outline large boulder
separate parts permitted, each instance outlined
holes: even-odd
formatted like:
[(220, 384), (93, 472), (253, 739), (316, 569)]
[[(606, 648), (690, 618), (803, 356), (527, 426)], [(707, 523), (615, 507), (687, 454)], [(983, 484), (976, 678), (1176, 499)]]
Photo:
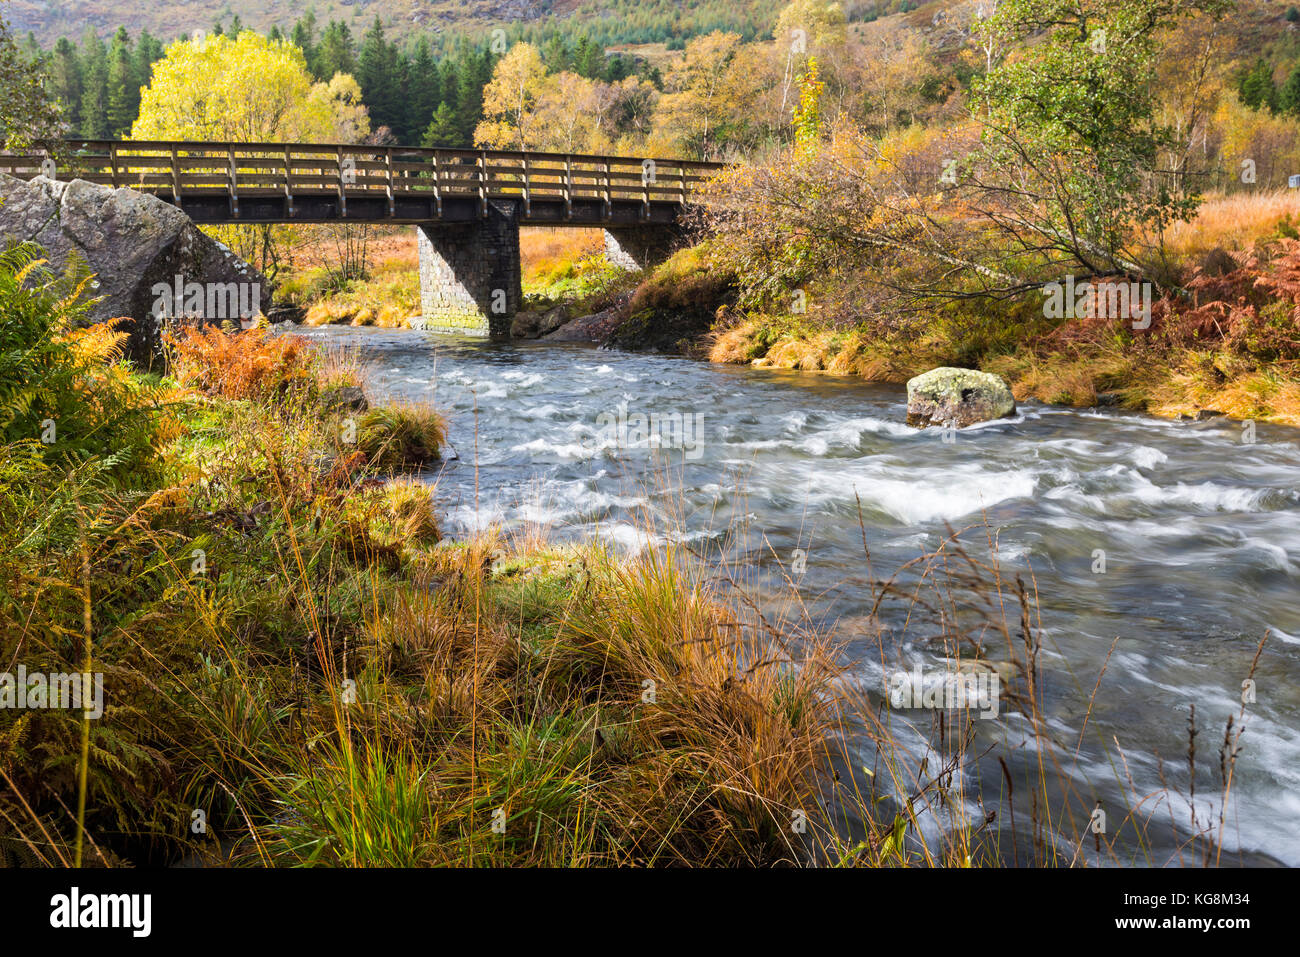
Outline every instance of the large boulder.
[(974, 370), (949, 367), (940, 367), (912, 378), (907, 384), (907, 424), (924, 428), (931, 425), (961, 427), (1012, 415), (1016, 410), (1015, 400), (1007, 383), (998, 376)]
[[(207, 236), (179, 209), (151, 195), (124, 188), (115, 189), (78, 180), (62, 182), (39, 176), (28, 182), (0, 174), (0, 241), (32, 241), (42, 246), (53, 268), (63, 269), (74, 252), (86, 264), (98, 283), (87, 292), (100, 300), (89, 313), (91, 322), (128, 316), (128, 355), (142, 365), (150, 365), (159, 354), (164, 323), (161, 311), (213, 322), (241, 319), (252, 305), (253, 315), (272, 302), (267, 280), (223, 245)], [(160, 309), (161, 285), (172, 291)], [(205, 308), (196, 310), (193, 303), (202, 300)], [(174, 295), (179, 280), (182, 297)]]
[(617, 328), (622, 320), (621, 308), (615, 306), (594, 314), (576, 318), (543, 337), (546, 341), (561, 342), (586, 342), (601, 343)]

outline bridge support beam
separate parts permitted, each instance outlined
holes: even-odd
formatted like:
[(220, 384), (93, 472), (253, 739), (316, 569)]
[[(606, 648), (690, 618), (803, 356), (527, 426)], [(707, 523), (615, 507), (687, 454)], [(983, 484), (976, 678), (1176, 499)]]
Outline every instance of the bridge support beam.
[(489, 201), (485, 216), (471, 221), (417, 225), (423, 328), (435, 331), (507, 338), (513, 319), (522, 301), (518, 203)]
[(638, 271), (652, 268), (663, 261), (684, 244), (685, 232), (674, 224), (645, 224), (630, 226), (612, 226), (604, 229), (606, 258), (613, 264), (623, 268)]

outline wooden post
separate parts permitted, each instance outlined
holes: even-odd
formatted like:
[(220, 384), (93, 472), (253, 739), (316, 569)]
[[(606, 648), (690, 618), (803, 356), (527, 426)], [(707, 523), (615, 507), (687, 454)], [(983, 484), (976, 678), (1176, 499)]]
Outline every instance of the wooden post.
[(440, 184), (441, 173), (438, 154), (435, 149), (432, 155), (434, 190), (436, 213), (441, 218), (442, 212), (441, 182)]
[(570, 154), (566, 156), (565, 171), (565, 181), (564, 194), (566, 206), (566, 219), (571, 219), (573, 215), (573, 206), (572, 202), (573, 186), (573, 172), (572, 168), (573, 164), (572, 155)]
[(114, 188), (119, 188), (119, 179), (117, 162), (116, 143), (110, 143), (109, 148), (110, 169), (111, 181)]
[(647, 177), (643, 160), (642, 168), (643, 182), (643, 218), (647, 220), (650, 218), (651, 200), (651, 185), (653, 181), (657, 179), (658, 171), (657, 164), (652, 166), (653, 173)]
[(486, 218), (487, 214), (487, 150), (481, 150), (478, 159), (478, 167), (477, 172), (479, 183), (480, 205), (480, 214), (481, 218)]
[(609, 219), (612, 213), (612, 206), (610, 182), (610, 164), (607, 157), (602, 161), (603, 185), (604, 209), (604, 218)]
[(176, 147), (172, 147), (170, 151), (171, 164), (173, 183), (173, 189), (175, 205), (181, 206), (181, 184), (178, 157), (178, 152)]
[(286, 146), (284, 149), (284, 162), (285, 188), (287, 207), (287, 214), (290, 219), (294, 216), (294, 204), (292, 190), (292, 162), (290, 149)]
[(390, 218), (395, 218), (395, 204), (393, 154), (392, 148), (388, 147), (385, 151), (385, 159), (387, 179), (386, 189), (388, 202), (388, 214)]
[(235, 153), (235, 149), (232, 143), (228, 149), (229, 171), (231, 198), (231, 206), (233, 218), (238, 219), (240, 215), (238, 193), (238, 177)]
[(338, 188), (340, 203), (340, 219), (347, 219), (347, 185), (343, 166), (344, 160), (342, 147), (339, 147), (336, 154), (336, 163), (338, 170), (339, 184)]
[(530, 181), (528, 154), (525, 152), (522, 157), (524, 214), (529, 216), (531, 212)]

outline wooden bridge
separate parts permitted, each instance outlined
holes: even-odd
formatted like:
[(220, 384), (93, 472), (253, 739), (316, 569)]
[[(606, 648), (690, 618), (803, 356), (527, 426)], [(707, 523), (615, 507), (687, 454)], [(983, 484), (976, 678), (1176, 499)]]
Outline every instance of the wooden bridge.
[(411, 224), (417, 226), (423, 326), (436, 330), (506, 337), (522, 301), (519, 225), (603, 228), (609, 260), (629, 268), (643, 268), (668, 254), (681, 237), (681, 217), (700, 187), (723, 167), (719, 164), (681, 160), (532, 152), (327, 144), (77, 140), (65, 142), (56, 159), (37, 154), (0, 156), (0, 172), (26, 180), (41, 175), (147, 192), (178, 207), (199, 224)]
[(66, 141), (62, 157), (51, 168), (45, 155), (0, 156), (0, 172), (26, 179), (51, 170), (59, 180), (80, 179), (99, 184), (149, 192), (179, 207), (197, 223), (401, 223), (462, 222), (485, 217), (491, 200), (517, 202), (521, 224), (557, 226), (600, 226), (674, 222), (699, 186), (723, 167), (719, 164), (681, 160), (515, 151), (307, 144), (158, 141), (81, 141)]

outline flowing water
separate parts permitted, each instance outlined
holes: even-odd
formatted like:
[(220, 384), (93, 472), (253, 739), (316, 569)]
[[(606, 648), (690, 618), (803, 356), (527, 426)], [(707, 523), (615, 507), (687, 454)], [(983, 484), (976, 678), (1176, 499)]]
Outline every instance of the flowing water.
[[(1059, 767), (1047, 803), (1069, 792), (1083, 816), (1056, 828), (1066, 861), (1079, 842), (1094, 860), (1088, 810), (1101, 800), (1120, 863), (1178, 863), (1177, 842), (1209, 824), (1228, 861), (1300, 863), (1300, 430), (1230, 421), (1178, 422), (1119, 412), (1074, 410), (1024, 403), (1015, 418), (949, 434), (906, 427), (904, 390), (815, 374), (785, 373), (565, 345), (497, 344), (411, 332), (334, 328), (305, 333), (328, 343), (356, 343), (374, 364), (373, 387), (381, 396), (429, 399), (446, 415), (455, 454), (437, 475), (441, 520), (454, 531), (538, 523), (560, 538), (601, 537), (630, 553), (671, 529), (700, 548), (725, 551), (775, 592), (789, 573), (813, 616), (848, 644), (849, 677), (880, 705), (889, 675), (900, 667), (943, 668), (943, 652), (920, 630), (888, 629), (883, 650), (871, 628), (872, 578), (886, 578), (908, 561), (939, 546), (951, 526), (987, 555), (990, 534), (1004, 575), (1036, 583), (1042, 630), (1041, 693)], [(978, 722), (977, 755), (994, 740), (1006, 745), (1013, 776), (1037, 760), (1021, 715), (1009, 707), (995, 720)], [(1226, 810), (1220, 807), (1220, 747), (1230, 715), (1239, 731), (1244, 682), (1265, 634)], [(963, 766), (969, 812), (979, 820), (978, 791), (994, 806), (1006, 793), (998, 763), (988, 756)], [(677, 449), (657, 449), (638, 441), (636, 413), (687, 416)], [(1143, 843), (1118, 822), (1141, 800), (1151, 820)], [(1030, 812), (1023, 784), (1015, 800), (1023, 859)], [(1194, 780), (1188, 761), (1188, 715), (1194, 705), (1198, 729)], [(925, 755), (928, 732), (917, 719), (916, 758)], [(1020, 613), (1013, 595), (1007, 612), (1015, 629)]]

